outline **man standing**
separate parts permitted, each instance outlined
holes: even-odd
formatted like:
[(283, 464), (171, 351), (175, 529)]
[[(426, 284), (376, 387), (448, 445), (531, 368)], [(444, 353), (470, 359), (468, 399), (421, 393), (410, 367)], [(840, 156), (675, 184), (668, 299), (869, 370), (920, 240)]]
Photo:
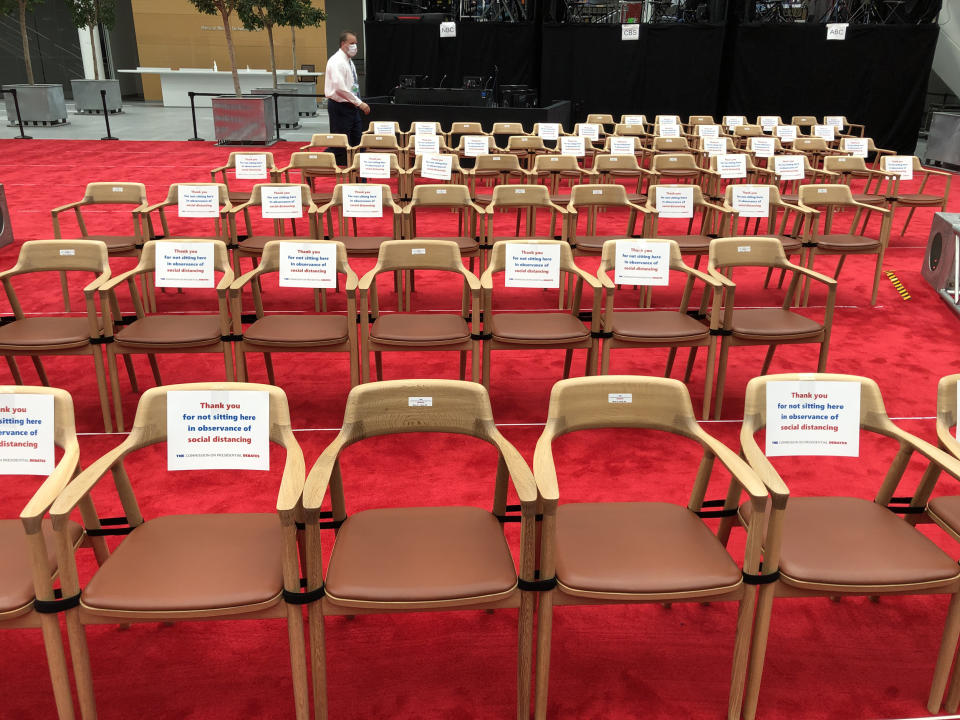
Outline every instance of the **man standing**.
[[(327, 60), (325, 75), (325, 93), (329, 120), (330, 132), (346, 134), (350, 145), (355, 146), (359, 144), (362, 131), (360, 111), (367, 115), (371, 112), (369, 106), (359, 98), (358, 76), (352, 59), (357, 53), (358, 48), (356, 35), (348, 30), (341, 33), (339, 50)], [(346, 166), (347, 162), (345, 150), (341, 149), (333, 149), (339, 166)]]

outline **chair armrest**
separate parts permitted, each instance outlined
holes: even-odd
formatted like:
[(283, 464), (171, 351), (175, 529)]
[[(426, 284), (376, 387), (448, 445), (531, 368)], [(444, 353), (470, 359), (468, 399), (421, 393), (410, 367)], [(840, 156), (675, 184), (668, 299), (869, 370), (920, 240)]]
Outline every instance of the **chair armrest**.
[(148, 214), (153, 212), (159, 209), (159, 208), (169, 206), (173, 204), (173, 201), (164, 200), (160, 202), (140, 208), (134, 210), (134, 214), (138, 212), (144, 214)]
[(210, 171), (212, 177), (213, 176), (219, 172), (225, 171), (225, 170), (229, 169), (229, 165), (225, 165), (220, 167), (215, 168)]
[(232, 292), (239, 292), (247, 284), (262, 273), (262, 264), (257, 264), (253, 269), (237, 278), (231, 283), (229, 290)]
[(786, 263), (785, 269), (798, 272), (822, 283), (829, 287), (835, 287), (839, 284), (837, 280), (808, 268), (788, 262)]
[(51, 212), (52, 215), (56, 215), (66, 210), (72, 209), (83, 206), (89, 203), (84, 200), (80, 200), (52, 209)]
[(96, 460), (85, 470), (78, 475), (59, 495), (50, 509), (51, 519), (55, 530), (62, 530), (69, 520), (70, 515), (79, 502), (84, 498), (115, 463), (136, 446), (134, 438), (135, 430), (119, 445)]
[(302, 499), (305, 480), (305, 461), (302, 451), (290, 427), (286, 426), (281, 429), (282, 444), (286, 451), (286, 455), (277, 502), (277, 510), (283, 524), (290, 525), (294, 523), (296, 514), (302, 506)]
[(100, 293), (111, 292), (119, 285), (126, 280), (142, 271), (138, 263), (138, 266), (113, 277), (109, 280), (99, 287)]
[(43, 518), (46, 512), (53, 504), (74, 475), (79, 463), (79, 446), (74, 439), (64, 449), (64, 454), (51, 473), (34, 494), (23, 509), (19, 516), (25, 530), (29, 534), (40, 532)]
[(306, 511), (319, 509), (327, 492), (340, 452), (345, 445), (342, 430), (331, 444), (325, 448), (306, 476), (302, 497), (303, 506)]

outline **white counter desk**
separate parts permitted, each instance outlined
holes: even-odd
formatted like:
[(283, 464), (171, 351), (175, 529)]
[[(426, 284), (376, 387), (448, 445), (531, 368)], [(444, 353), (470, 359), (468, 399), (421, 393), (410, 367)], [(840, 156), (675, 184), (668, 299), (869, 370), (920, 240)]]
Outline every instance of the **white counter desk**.
[[(231, 71), (205, 68), (181, 68), (176, 70), (169, 68), (139, 67), (135, 69), (120, 69), (119, 73), (147, 75), (148, 74), (160, 75), (163, 100), (163, 105), (169, 107), (190, 107), (188, 91), (201, 92), (221, 92), (225, 94), (233, 94), (234, 90)], [(238, 69), (241, 91), (245, 93), (252, 90), (272, 86), (272, 74), (270, 70), (258, 69)], [(211, 96), (195, 97), (195, 107), (211, 107)], [(323, 76), (322, 72), (301, 71), (297, 74), (301, 77), (317, 78)], [(283, 80), (293, 76), (293, 71), (277, 69), (278, 80)]]

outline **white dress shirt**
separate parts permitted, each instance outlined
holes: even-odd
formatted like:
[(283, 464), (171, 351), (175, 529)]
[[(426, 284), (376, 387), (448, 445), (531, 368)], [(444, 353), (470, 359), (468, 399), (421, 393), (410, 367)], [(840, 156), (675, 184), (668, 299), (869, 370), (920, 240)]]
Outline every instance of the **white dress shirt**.
[(359, 88), (356, 70), (353, 62), (341, 48), (336, 53), (328, 59), (324, 76), (325, 86), (325, 96), (329, 99), (339, 102), (348, 102), (356, 106), (362, 105), (362, 101), (358, 96)]

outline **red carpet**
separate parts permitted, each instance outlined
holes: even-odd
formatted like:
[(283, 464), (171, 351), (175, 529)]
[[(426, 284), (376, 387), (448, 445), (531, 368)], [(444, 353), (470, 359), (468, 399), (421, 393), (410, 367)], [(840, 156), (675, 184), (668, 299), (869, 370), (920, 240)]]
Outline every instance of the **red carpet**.
[[(758, 711), (761, 718), (885, 718), (922, 716), (947, 603), (939, 597), (777, 601)], [(671, 609), (655, 606), (560, 608), (555, 612), (550, 703), (552, 718), (721, 718), (725, 713), (735, 614), (733, 605), (674, 604)], [(515, 698), (516, 612), (438, 613), (329, 619), (327, 642), (331, 718), (511, 717)], [(219, 718), (293, 716), (286, 633), (281, 621), (90, 627), (88, 636), (100, 717)], [(828, 370), (872, 376), (879, 382), (890, 414), (906, 429), (932, 440), (936, 380), (958, 369), (957, 319), (919, 275), (933, 210), (918, 210), (906, 236), (898, 235), (907, 211), (899, 210), (884, 268), (895, 272), (913, 297), (905, 302), (884, 276), (876, 308), (868, 305), (874, 258), (849, 258), (840, 279)], [(228, 152), (209, 143), (30, 141), (0, 141), (0, 180), (5, 186), (17, 241), (53, 237), (49, 209), (81, 197), (87, 181), (144, 181), (151, 202), (160, 202), (171, 182), (209, 181), (209, 169), (225, 162)], [(348, 451), (344, 467), (348, 511), (393, 504), (492, 503), (494, 468), (492, 455), (481, 443), (440, 437), (371, 440)], [(657, 433), (598, 433), (567, 436), (557, 446), (562, 501), (659, 499), (686, 502), (697, 464)], [(276, 500), (276, 473), (156, 473), (166, 449), (157, 447), (133, 458), (128, 467), (144, 516), (191, 511), (270, 511)], [(339, 426), (349, 385), (346, 357), (329, 354), (274, 356), (278, 382), (287, 392), (298, 437), (310, 466)], [(495, 419), (529, 461), (545, 418), (550, 387), (562, 374), (562, 352), (494, 352), (491, 391)], [(3, 632), (7, 650), (0, 656), (1, 718), (52, 718), (54, 708), (39, 631)], [(794, 495), (837, 493), (871, 498), (895, 449), (863, 440), (862, 460), (808, 461), (779, 461), (777, 466)], [(75, 400), (84, 467), (121, 439), (103, 434), (90, 358), (46, 360), (50, 382), (71, 391)], [(736, 448), (744, 387), (763, 362), (762, 348), (732, 349), (722, 423), (707, 423), (708, 430)], [(397, 353), (384, 356), (384, 377), (457, 377), (454, 353)], [(222, 356), (160, 356), (165, 383), (223, 379)], [(414, 307), (436, 310), (459, 306), (459, 285), (424, 272), (418, 275)], [(54, 278), (17, 285), (26, 312), (58, 312), (63, 306)], [(611, 355), (613, 372), (661, 375), (667, 352), (619, 351)], [(790, 346), (778, 349), (771, 372), (812, 371), (817, 363), (815, 347)], [(556, 306), (554, 292), (500, 289), (495, 298), (502, 309)], [(312, 296), (264, 283), (267, 308), (310, 311)], [(187, 311), (214, 307), (202, 290), (157, 295), (162, 310)], [(0, 501), (0, 517), (16, 517), (34, 487), (30, 478), (16, 478)], [(742, 273), (739, 304), (778, 304), (783, 295), (742, 288), (753, 276)], [(90, 215), (90, 232), (121, 232), (126, 222), (101, 211)], [(109, 478), (94, 494), (101, 515), (118, 514)], [(422, 235), (437, 235), (456, 221), (446, 213), (419, 224)], [(690, 388), (697, 408), (702, 394), (705, 353), (700, 353)], [(121, 371), (126, 421), (131, 423), (137, 400)], [(266, 382), (263, 360), (250, 355), (251, 381)], [(279, 167), (298, 146), (285, 142), (272, 148)], [(898, 494), (909, 494), (923, 466), (913, 464)], [(923, 528), (954, 557), (960, 549), (935, 530)], [(142, 389), (152, 383), (145, 358), (135, 359)], [(656, 291), (656, 303), (667, 305), (679, 295), (678, 287)], [(383, 309), (395, 308), (395, 296), (385, 281), (380, 288)], [(708, 497), (721, 497), (728, 479), (718, 471)], [(17, 247), (0, 250), (0, 269), (15, 263)], [(617, 294), (620, 307), (635, 306), (633, 290)], [(30, 362), (20, 362), (25, 382), (38, 382)], [(832, 273), (836, 258), (819, 258), (816, 269)], [(731, 547), (735, 557), (742, 551), (743, 534), (735, 531)], [(86, 550), (80, 560), (85, 579), (94, 567)], [(130, 259), (111, 261), (115, 275), (133, 265)], [(613, 233), (623, 222), (611, 212), (604, 221)], [(950, 210), (960, 210), (960, 191), (955, 180)], [(71, 217), (63, 216), (64, 236), (77, 232)], [(809, 313), (817, 314), (824, 296), (813, 294)], [(577, 351), (573, 374), (583, 373), (583, 351)], [(352, 263), (358, 275), (371, 268), (372, 260)], [(343, 295), (332, 295), (331, 309), (343, 309)], [(577, 259), (592, 272), (597, 261)], [(0, 382), (11, 381), (4, 365)], [(507, 529), (515, 545), (516, 526)], [(0, 313), (11, 311), (3, 298)]]

